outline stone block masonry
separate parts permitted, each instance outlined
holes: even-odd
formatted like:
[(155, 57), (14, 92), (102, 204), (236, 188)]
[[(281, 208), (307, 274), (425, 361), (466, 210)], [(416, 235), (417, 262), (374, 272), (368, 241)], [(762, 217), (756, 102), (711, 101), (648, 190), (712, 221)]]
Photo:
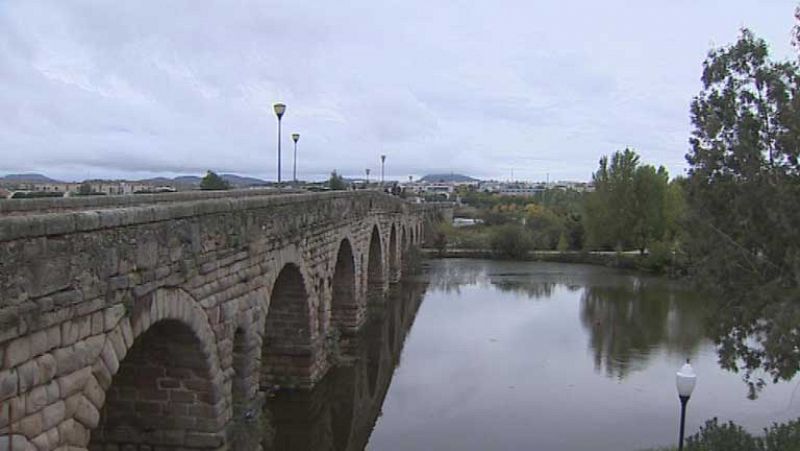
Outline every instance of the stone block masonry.
[(425, 227), (442, 217), (443, 207), (408, 204), (397, 198), (372, 191), (311, 194), (279, 194), (264, 190), (166, 195), (98, 198), (0, 201), (0, 447), (24, 450), (152, 449), (227, 450), (230, 424), (236, 411), (258, 397), (260, 389), (276, 384), (311, 388), (328, 370), (326, 337), (358, 330), (366, 315), (367, 290), (383, 290), (400, 276), (406, 248), (423, 240)]

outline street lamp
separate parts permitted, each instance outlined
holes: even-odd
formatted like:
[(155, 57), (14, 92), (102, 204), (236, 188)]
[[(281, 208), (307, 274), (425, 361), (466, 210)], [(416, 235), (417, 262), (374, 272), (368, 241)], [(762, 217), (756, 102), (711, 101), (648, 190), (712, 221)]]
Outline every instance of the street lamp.
[(368, 168), (365, 169), (366, 177), (366, 184), (368, 188), (369, 182), (370, 169)]
[(281, 182), (281, 119), (284, 114), (286, 109), (286, 105), (282, 103), (275, 103), (273, 106), (274, 111), (278, 119), (278, 130), (277, 153), (277, 181), (279, 185)]
[(683, 451), (684, 431), (686, 407), (688, 401), (695, 386), (697, 377), (687, 358), (686, 362), (676, 374), (676, 385), (681, 405), (681, 413), (679, 439), (678, 450)]
[(381, 185), (385, 184), (384, 183), (384, 166), (386, 158), (386, 155), (382, 155), (380, 156), (381, 162)]
[(294, 142), (294, 151), (293, 172), (293, 180), (296, 184), (297, 180), (296, 170), (297, 168), (297, 143), (300, 137), (300, 133), (292, 133), (292, 138)]

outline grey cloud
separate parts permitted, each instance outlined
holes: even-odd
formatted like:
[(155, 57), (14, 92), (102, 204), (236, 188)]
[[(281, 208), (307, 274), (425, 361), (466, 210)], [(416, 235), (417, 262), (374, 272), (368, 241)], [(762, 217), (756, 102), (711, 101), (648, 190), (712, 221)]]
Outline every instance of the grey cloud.
[(365, 167), (377, 168), (380, 153), (388, 154), (387, 174), (396, 177), (442, 170), (508, 178), (512, 167), (520, 178), (589, 178), (600, 155), (631, 144), (650, 162), (667, 164), (672, 173), (681, 173), (689, 130), (688, 103), (699, 88), (699, 66), (711, 42), (732, 42), (740, 26), (751, 22), (781, 56), (791, 55), (788, 35), (795, 3), (785, 0), (773, 2), (767, 7), (739, 0), (733, 4), (678, 2), (655, 4), (617, 0), (606, 2), (389, 2), (225, 1), (158, 1), (116, 2), (36, 0), (10, 0), (0, 4), (0, 172), (39, 171), (75, 178), (91, 176), (135, 176), (140, 174), (198, 172), (209, 168), (274, 179), (276, 124), (270, 105), (279, 99), (289, 106), (284, 122), (285, 133), (300, 131), (301, 175), (323, 177), (334, 167), (346, 174), (362, 174)]

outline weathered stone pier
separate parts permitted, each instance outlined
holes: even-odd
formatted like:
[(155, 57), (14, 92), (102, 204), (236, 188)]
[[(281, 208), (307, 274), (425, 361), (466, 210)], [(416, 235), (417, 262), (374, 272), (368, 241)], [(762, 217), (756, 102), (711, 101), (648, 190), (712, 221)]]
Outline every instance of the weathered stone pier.
[(0, 202), (0, 450), (229, 450), (231, 423), (257, 400), (262, 389), (276, 384), (309, 388), (328, 371), (331, 338), (357, 331), (365, 321), (368, 293), (378, 294), (401, 277), (406, 250), (422, 241), (429, 226), (452, 212), (446, 208), (412, 204), (378, 192), (342, 192), (307, 194), (279, 194), (264, 190)]

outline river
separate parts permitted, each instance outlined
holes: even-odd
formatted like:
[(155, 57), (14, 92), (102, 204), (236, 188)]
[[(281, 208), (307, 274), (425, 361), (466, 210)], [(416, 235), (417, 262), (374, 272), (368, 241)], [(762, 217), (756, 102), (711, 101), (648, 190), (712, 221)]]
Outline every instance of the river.
[(739, 375), (719, 369), (714, 346), (704, 333), (704, 299), (684, 283), (596, 266), (544, 263), (451, 259), (427, 261), (422, 274), (395, 287), (385, 301), (376, 303), (365, 331), (344, 343), (341, 364), (312, 393), (278, 393), (267, 401), (273, 431), (266, 449), (285, 450), (563, 450), (624, 451), (674, 444), (677, 438), (679, 404), (675, 388), (675, 372), (688, 357), (698, 374), (698, 384), (687, 408), (687, 433), (693, 433), (710, 417), (735, 421), (755, 433), (772, 423), (800, 417), (800, 394), (795, 393), (800, 379), (767, 387), (756, 400), (747, 399), (747, 388)]

